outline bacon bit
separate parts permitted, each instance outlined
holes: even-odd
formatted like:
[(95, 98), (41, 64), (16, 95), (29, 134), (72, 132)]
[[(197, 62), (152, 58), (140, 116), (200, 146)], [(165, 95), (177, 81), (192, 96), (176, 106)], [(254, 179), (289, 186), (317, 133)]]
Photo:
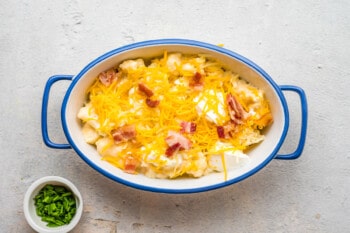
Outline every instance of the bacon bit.
[(237, 124), (241, 124), (244, 119), (246, 118), (247, 114), (240, 103), (237, 100), (232, 94), (227, 94), (226, 101), (228, 106), (228, 110), (230, 117), (230, 118), (233, 122)]
[(204, 86), (203, 82), (202, 81), (202, 75), (198, 72), (196, 72), (193, 77), (192, 82), (191, 81), (189, 85), (194, 89), (194, 90), (199, 91), (203, 90)]
[(153, 100), (149, 98), (154, 95), (153, 91), (147, 87), (144, 83), (139, 83), (138, 85), (139, 91), (143, 93), (147, 96), (146, 103), (149, 107), (153, 108), (159, 105), (160, 101), (158, 100)]
[(181, 146), (180, 143), (175, 143), (174, 145), (170, 146), (167, 148), (165, 153), (167, 156), (168, 157), (172, 156), (173, 154), (179, 150)]
[(158, 106), (160, 102), (159, 100), (152, 100), (149, 98), (147, 98), (146, 101), (146, 103), (149, 107), (154, 108)]
[(123, 142), (133, 139), (136, 137), (136, 130), (134, 125), (126, 125), (124, 126), (117, 128), (119, 129), (112, 130), (111, 135), (112, 133), (113, 138), (116, 143)]
[(154, 95), (152, 94), (154, 94), (152, 90), (148, 88), (145, 84), (141, 83), (139, 83), (138, 86), (139, 90), (144, 93), (147, 97), (150, 97)]
[(217, 126), (217, 133), (219, 138), (225, 138), (225, 131), (223, 126)]
[(201, 81), (202, 75), (198, 72), (196, 72), (193, 78), (193, 80), (195, 83), (199, 83)]
[(232, 137), (232, 134), (235, 133), (236, 127), (237, 126), (233, 123), (229, 123), (223, 126), (217, 126), (217, 131), (218, 137), (222, 139), (226, 139)]
[(137, 159), (134, 157), (130, 155), (126, 156), (126, 157), (124, 161), (124, 172), (132, 174), (135, 174), (136, 173), (136, 169), (139, 163)]
[(165, 139), (166, 142), (170, 147), (178, 143), (180, 144), (180, 148), (178, 149), (183, 149), (187, 150), (191, 148), (192, 142), (187, 138), (181, 134), (174, 131), (170, 131), (169, 130), (168, 135)]
[(117, 75), (114, 69), (110, 69), (106, 71), (100, 73), (98, 77), (102, 84), (108, 87), (114, 80), (115, 79), (117, 78)]
[(188, 122), (182, 121), (180, 124), (181, 127), (180, 132), (183, 133), (194, 133), (196, 130), (196, 123), (192, 122)]

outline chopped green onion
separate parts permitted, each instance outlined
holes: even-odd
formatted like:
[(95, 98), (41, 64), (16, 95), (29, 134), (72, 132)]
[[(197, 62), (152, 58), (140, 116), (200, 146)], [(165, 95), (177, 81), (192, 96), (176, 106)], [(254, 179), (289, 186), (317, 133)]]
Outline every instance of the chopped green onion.
[(61, 225), (69, 224), (73, 217), (76, 211), (76, 201), (72, 192), (71, 192), (62, 186), (51, 185), (47, 185), (41, 189), (37, 195), (33, 198), (36, 208), (36, 213), (41, 219), (43, 221), (47, 222), (47, 226), (52, 227), (63, 226)]

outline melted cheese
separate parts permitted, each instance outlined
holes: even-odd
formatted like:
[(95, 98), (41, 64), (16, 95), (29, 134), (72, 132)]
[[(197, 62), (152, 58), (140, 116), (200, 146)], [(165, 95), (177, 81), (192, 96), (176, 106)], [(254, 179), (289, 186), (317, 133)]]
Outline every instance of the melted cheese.
[[(169, 54), (165, 52), (163, 57), (153, 59), (147, 67), (142, 59), (130, 60), (125, 61), (118, 66), (119, 76), (108, 86), (103, 85), (98, 78), (88, 91), (89, 103), (80, 110), (78, 117), (95, 129), (99, 136), (95, 135), (89, 142), (93, 143), (96, 139), (96, 146), (103, 159), (122, 169), (125, 156), (131, 154), (141, 162), (139, 170), (149, 176), (161, 178), (174, 178), (186, 174), (198, 177), (204, 175), (211, 170), (208, 159), (219, 152), (224, 169), (218, 169), (226, 174), (230, 166), (226, 164), (225, 151), (244, 150), (250, 145), (263, 140), (259, 130), (263, 128), (272, 121), (272, 116), (267, 102), (262, 91), (240, 79), (238, 75), (230, 71), (225, 71), (218, 62), (205, 55), (186, 55), (178, 53)], [(225, 102), (225, 98), (228, 93), (233, 94), (249, 114), (249, 118), (240, 125), (237, 133), (232, 138), (223, 140), (230, 145), (213, 151), (219, 140), (217, 133), (217, 126), (225, 124), (230, 121)], [(169, 130), (180, 131), (180, 125), (182, 121), (195, 123), (197, 127), (194, 133), (184, 135), (192, 142), (191, 148), (185, 151), (181, 151), (170, 157), (165, 156), (166, 144), (165, 139)], [(111, 131), (125, 125), (135, 125), (137, 135), (135, 140), (131, 142), (125, 142), (122, 147), (115, 148)], [(154, 108), (147, 107), (145, 94), (138, 90), (138, 83), (146, 85), (153, 93), (150, 99), (159, 101), (159, 105)], [(190, 85), (196, 72), (202, 74), (203, 90), (194, 90)]]

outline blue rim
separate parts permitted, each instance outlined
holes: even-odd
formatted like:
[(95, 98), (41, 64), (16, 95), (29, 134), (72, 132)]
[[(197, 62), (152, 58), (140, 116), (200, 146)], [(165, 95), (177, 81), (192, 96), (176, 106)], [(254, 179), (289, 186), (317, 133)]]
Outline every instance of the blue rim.
[[(78, 74), (74, 78), (71, 85), (69, 87), (63, 101), (61, 113), (62, 123), (63, 129), (68, 141), (72, 147), (85, 162), (98, 172), (111, 179), (127, 186), (142, 190), (161, 193), (181, 194), (202, 192), (221, 188), (241, 181), (253, 175), (267, 165), (276, 155), (283, 143), (287, 134), (289, 125), (289, 116), (287, 104), (284, 96), (279, 87), (265, 71), (257, 65), (248, 59), (234, 52), (221, 47), (203, 42), (193, 40), (181, 39), (160, 39), (156, 40), (152, 40), (134, 43), (112, 50), (97, 58), (90, 63)], [(242, 62), (263, 76), (275, 90), (282, 104), (285, 117), (285, 123), (282, 134), (278, 143), (272, 152), (259, 166), (240, 176), (230, 180), (213, 185), (198, 188), (182, 189), (177, 189), (157, 188), (133, 183), (116, 176), (104, 170), (88, 159), (88, 158), (75, 144), (69, 133), (66, 121), (66, 106), (71, 93), (76, 84), (83, 75), (93, 67), (108, 58), (119, 53), (133, 49), (143, 47), (153, 46), (154, 45), (185, 45), (203, 48), (215, 51), (229, 56)]]

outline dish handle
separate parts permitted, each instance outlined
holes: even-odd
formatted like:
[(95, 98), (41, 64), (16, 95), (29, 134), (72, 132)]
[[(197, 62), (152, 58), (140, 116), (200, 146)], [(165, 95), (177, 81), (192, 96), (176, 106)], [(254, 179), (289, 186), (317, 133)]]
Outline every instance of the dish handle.
[(60, 144), (52, 142), (48, 135), (47, 118), (47, 110), (49, 98), (50, 91), (51, 87), (55, 82), (63, 80), (72, 80), (73, 76), (74, 75), (55, 75), (51, 77), (50, 77), (47, 82), (44, 90), (42, 103), (41, 120), (41, 125), (43, 141), (44, 141), (45, 145), (51, 148), (60, 149), (70, 149), (72, 145), (68, 144)]
[(280, 88), (283, 91), (291, 91), (295, 92), (299, 95), (301, 104), (301, 128), (299, 141), (297, 147), (295, 151), (289, 154), (277, 154), (276, 158), (274, 159), (278, 159), (289, 160), (296, 159), (301, 155), (304, 148), (305, 143), (306, 139), (307, 128), (308, 112), (306, 95), (303, 89), (297, 86), (289, 85), (281, 85)]

